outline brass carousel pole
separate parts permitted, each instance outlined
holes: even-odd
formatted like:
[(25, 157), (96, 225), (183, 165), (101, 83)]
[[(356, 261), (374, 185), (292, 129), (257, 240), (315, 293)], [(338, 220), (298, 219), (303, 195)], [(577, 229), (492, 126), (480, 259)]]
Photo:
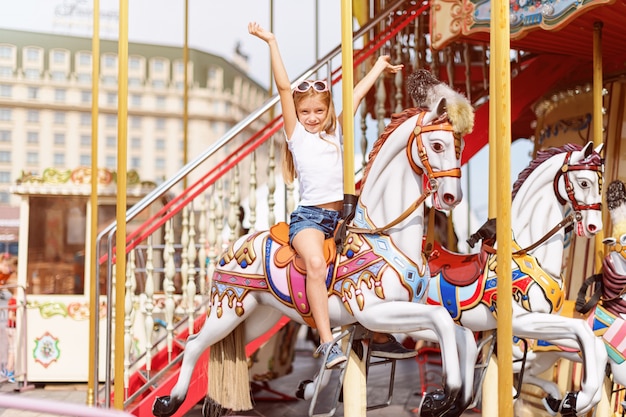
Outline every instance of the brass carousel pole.
[(126, 259), (125, 255), (126, 241), (126, 204), (127, 181), (126, 177), (127, 167), (127, 142), (128, 84), (128, 0), (119, 0), (118, 73), (118, 119), (117, 180), (116, 220), (117, 224), (115, 251), (115, 270), (116, 274), (115, 287), (115, 331), (114, 346), (115, 350), (114, 365), (115, 376), (114, 393), (114, 408), (122, 410), (124, 406), (125, 393), (124, 386), (124, 362), (125, 342), (124, 338), (125, 302), (125, 279)]
[[(490, 71), (494, 72), (493, 83), (490, 87), (490, 100), (494, 100), (493, 107), (496, 111), (489, 116), (495, 118), (494, 127), (495, 136), (492, 143), (496, 143), (496, 174), (499, 181), (496, 181), (497, 215), (496, 225), (497, 233), (497, 290), (499, 296), (497, 300), (497, 347), (498, 369), (498, 416), (513, 416), (512, 391), (513, 382), (512, 359), (512, 274), (511, 265), (512, 253), (510, 159), (511, 133), (510, 46), (509, 2), (504, 0), (494, 0), (491, 6), (491, 50)], [(493, 147), (489, 152), (494, 152)]]
[(92, 63), (92, 89), (91, 112), (91, 184), (90, 207), (90, 230), (87, 253), (85, 253), (85, 260), (88, 260), (89, 270), (89, 309), (90, 313), (89, 340), (88, 385), (86, 404), (90, 406), (94, 406), (98, 384), (96, 380), (97, 368), (98, 330), (94, 319), (99, 312), (96, 288), (99, 284), (97, 255), (95, 251), (98, 231), (98, 122), (99, 112), (98, 108), (99, 90), (100, 41), (99, 34), (99, 0), (93, 0), (93, 7)]
[[(603, 74), (602, 51), (602, 33), (603, 23), (598, 21), (594, 23), (593, 52), (593, 84), (592, 88), (593, 100), (593, 136), (594, 148), (604, 142), (603, 115)], [(611, 414), (612, 381), (605, 377), (600, 401), (596, 407), (595, 415), (602, 416), (607, 416)], [(604, 235), (604, 231), (602, 230), (594, 236), (594, 249), (595, 273), (601, 272), (604, 253), (604, 246), (602, 242)], [(593, 414), (590, 411), (589, 415)]]
[[(352, 0), (342, 0), (341, 5), (342, 27), (342, 96), (344, 147), (343, 153), (344, 173), (344, 212), (351, 210), (350, 204), (354, 198), (355, 194), (354, 167), (354, 114), (353, 91), (353, 57)], [(344, 409), (344, 415), (347, 417), (366, 416), (367, 400), (365, 370), (365, 363), (351, 350), (346, 367), (343, 387)]]

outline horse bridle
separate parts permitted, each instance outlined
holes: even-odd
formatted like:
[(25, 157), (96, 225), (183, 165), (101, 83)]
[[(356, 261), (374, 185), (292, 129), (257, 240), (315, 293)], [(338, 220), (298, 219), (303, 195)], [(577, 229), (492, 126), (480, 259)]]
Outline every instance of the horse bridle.
[[(352, 226), (348, 226), (348, 230), (354, 233), (375, 234), (379, 234), (403, 221), (425, 201), (428, 196), (438, 191), (438, 182), (437, 178), (444, 177), (448, 177), (461, 178), (461, 169), (457, 168), (441, 171), (434, 172), (428, 160), (428, 154), (423, 144), (422, 133), (434, 131), (444, 131), (453, 132), (455, 140), (455, 154), (457, 159), (460, 159), (461, 145), (462, 136), (455, 132), (455, 130), (445, 114), (438, 118), (439, 123), (431, 124), (423, 127), (421, 124), (427, 112), (424, 111), (419, 114), (416, 121), (416, 125), (408, 139), (406, 150), (410, 166), (419, 175), (423, 175), (424, 171), (415, 161), (411, 150), (413, 142), (417, 140), (418, 155), (424, 167), (428, 181), (427, 185), (422, 193), (415, 202), (408, 207), (399, 217), (384, 226), (373, 229), (360, 228)], [(445, 118), (446, 121), (441, 121)]]
[(553, 187), (556, 197), (560, 204), (565, 205), (568, 201), (561, 196), (558, 187), (558, 181), (563, 176), (566, 193), (569, 201), (572, 205), (573, 210), (578, 213), (583, 210), (601, 210), (601, 203), (585, 204), (579, 204), (574, 195), (574, 188), (568, 174), (572, 171), (588, 170), (596, 172), (599, 178), (598, 186), (601, 190), (603, 180), (602, 173), (603, 169), (601, 163), (600, 165), (585, 163), (572, 165), (570, 163), (572, 152), (567, 152), (567, 153), (562, 166), (558, 173), (555, 177), (553, 183)]

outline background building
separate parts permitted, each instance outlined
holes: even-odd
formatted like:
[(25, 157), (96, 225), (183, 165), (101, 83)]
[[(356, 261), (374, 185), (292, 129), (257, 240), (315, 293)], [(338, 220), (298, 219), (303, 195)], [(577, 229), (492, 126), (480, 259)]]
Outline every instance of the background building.
[[(25, 173), (40, 175), (48, 168), (66, 170), (91, 165), (91, 141), (92, 63), (91, 38), (0, 29), (0, 205), (18, 205), (19, 197), (11, 195), (9, 188)], [(129, 43), (128, 104), (128, 170), (136, 170), (142, 180), (159, 182), (173, 175), (183, 164), (185, 150), (183, 144), (183, 101), (184, 67), (182, 48), (138, 43)], [(190, 48), (189, 53), (188, 147), (186, 151), (189, 160), (219, 138), (230, 128), (258, 107), (267, 97), (267, 91), (247, 75), (245, 57), (239, 56), (235, 64), (221, 57)], [(98, 134), (98, 167), (115, 171), (117, 164), (117, 131), (118, 79), (117, 42), (102, 40), (100, 46), (101, 55)]]

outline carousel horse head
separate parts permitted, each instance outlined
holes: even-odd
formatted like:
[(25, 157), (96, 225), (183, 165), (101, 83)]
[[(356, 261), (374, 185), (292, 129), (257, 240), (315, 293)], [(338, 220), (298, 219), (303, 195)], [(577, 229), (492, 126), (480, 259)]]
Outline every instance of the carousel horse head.
[(554, 179), (554, 190), (560, 203), (569, 206), (576, 215), (575, 231), (578, 236), (591, 237), (602, 230), (601, 193), (603, 180), (604, 162), (600, 153), (604, 147), (601, 143), (595, 150), (590, 142), (579, 150), (568, 150), (560, 172)]

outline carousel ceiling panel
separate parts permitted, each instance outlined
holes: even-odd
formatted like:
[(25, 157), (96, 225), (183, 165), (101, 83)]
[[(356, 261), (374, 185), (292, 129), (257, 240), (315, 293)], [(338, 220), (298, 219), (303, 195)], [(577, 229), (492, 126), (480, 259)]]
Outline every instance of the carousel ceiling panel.
[[(574, 82), (590, 78), (592, 74), (594, 27), (597, 22), (601, 23), (601, 44), (604, 77), (626, 72), (626, 31), (623, 26), (626, 21), (626, 0), (534, 0), (511, 0), (512, 31), (511, 38), (511, 48), (525, 51), (536, 54), (550, 54), (575, 57), (580, 59), (580, 65), (572, 69), (566, 78)], [(432, 0), (431, 17), (431, 34), (434, 46), (440, 48), (454, 41), (466, 41), (489, 42), (488, 23), (485, 19), (485, 13), (491, 8), (487, 0)], [(513, 28), (521, 21), (527, 25), (525, 29)], [(552, 10), (553, 16), (549, 19), (547, 15)], [(569, 5), (569, 10), (565, 10), (563, 5)]]

